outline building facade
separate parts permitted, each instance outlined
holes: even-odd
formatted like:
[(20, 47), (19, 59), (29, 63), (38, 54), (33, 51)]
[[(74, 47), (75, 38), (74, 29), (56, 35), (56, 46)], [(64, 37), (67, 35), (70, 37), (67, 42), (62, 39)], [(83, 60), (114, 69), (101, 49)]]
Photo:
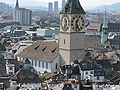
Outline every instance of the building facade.
[[(13, 21), (18, 22), (22, 25), (31, 25), (32, 19), (32, 11), (29, 9), (21, 8), (20, 9), (18, 5), (20, 4), (16, 3), (16, 5), (15, 9), (13, 13)], [(19, 0), (17, 0), (17, 1), (18, 1)]]
[(53, 11), (53, 4), (54, 3), (50, 2), (48, 4), (48, 11), (51, 12)]
[(64, 8), (65, 4), (65, 0), (62, 0), (62, 10)]
[(0, 2), (0, 14), (6, 14), (4, 15), (9, 14), (11, 14), (12, 10), (13, 10), (12, 7), (7, 4)]
[(58, 1), (55, 1), (54, 4), (54, 12), (58, 12)]
[(61, 59), (61, 65), (67, 64), (67, 65), (71, 64), (72, 61), (78, 59), (82, 59), (84, 56), (84, 48), (85, 48), (84, 46), (85, 32), (82, 31), (85, 29), (85, 12), (81, 6), (79, 2), (79, 0), (68, 0), (67, 4), (65, 6), (60, 13), (61, 14), (60, 17), (61, 22), (60, 29), (60, 34), (59, 51)]
[(58, 43), (54, 42), (47, 42), (41, 41), (37, 41), (37, 42), (33, 44), (25, 49), (19, 54), (17, 56), (17, 60), (20, 61), (28, 59), (29, 60), (32, 67), (35, 73), (39, 75), (45, 72), (56, 72), (59, 67), (60, 67), (60, 63), (59, 52)]

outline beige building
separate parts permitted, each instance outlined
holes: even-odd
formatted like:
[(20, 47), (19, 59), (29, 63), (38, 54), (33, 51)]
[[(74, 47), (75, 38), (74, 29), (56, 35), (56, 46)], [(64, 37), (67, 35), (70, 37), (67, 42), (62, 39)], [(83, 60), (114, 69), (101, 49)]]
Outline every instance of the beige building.
[(85, 31), (84, 33), (85, 25), (85, 12), (81, 6), (79, 2), (79, 0), (69, 0), (65, 6), (60, 13), (61, 14), (60, 17), (61, 22), (60, 29), (60, 34), (59, 51), (61, 59), (61, 65), (68, 64), (69, 64), (74, 60), (79, 59), (83, 59), (84, 55), (84, 51), (85, 47), (84, 48)]

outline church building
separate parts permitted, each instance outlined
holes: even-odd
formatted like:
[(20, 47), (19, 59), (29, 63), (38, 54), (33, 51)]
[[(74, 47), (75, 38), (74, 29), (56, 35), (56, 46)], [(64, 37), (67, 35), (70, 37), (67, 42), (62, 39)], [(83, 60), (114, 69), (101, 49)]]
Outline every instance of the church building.
[(86, 14), (81, 5), (79, 1), (80, 0), (68, 0), (65, 6), (60, 13), (60, 21), (61, 19), (60, 31), (59, 48), (60, 57), (61, 63), (61, 65), (67, 65), (71, 64), (72, 61), (78, 59), (83, 59), (84, 57), (85, 47), (84, 43), (85, 35), (84, 28), (85, 30), (85, 16)]

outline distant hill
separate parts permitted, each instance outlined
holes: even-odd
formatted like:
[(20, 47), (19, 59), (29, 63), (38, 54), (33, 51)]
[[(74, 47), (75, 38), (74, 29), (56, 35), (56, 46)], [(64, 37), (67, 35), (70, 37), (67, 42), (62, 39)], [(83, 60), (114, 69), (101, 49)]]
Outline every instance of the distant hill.
[(104, 11), (106, 7), (108, 9), (106, 10), (113, 11), (119, 13), (120, 13), (120, 2), (118, 3), (117, 3), (110, 5), (105, 5), (94, 8), (97, 9), (101, 11)]
[(32, 10), (42, 10), (43, 11), (48, 9), (46, 7), (38, 6), (25, 6), (23, 7), (28, 8)]

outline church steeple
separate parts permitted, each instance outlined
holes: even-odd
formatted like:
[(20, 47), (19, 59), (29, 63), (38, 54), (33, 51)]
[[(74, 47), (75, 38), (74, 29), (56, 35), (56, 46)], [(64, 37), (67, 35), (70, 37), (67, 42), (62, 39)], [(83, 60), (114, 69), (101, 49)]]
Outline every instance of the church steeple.
[(18, 0), (16, 0), (16, 4), (15, 9), (18, 9), (19, 8), (19, 4)]
[(61, 14), (85, 14), (85, 12), (82, 7), (79, 1), (80, 0), (68, 0), (66, 4), (65, 5), (65, 6), (60, 13)]
[(60, 13), (60, 34), (59, 45), (59, 49), (60, 55), (61, 65), (67, 65), (72, 64), (70, 63), (77, 59), (81, 59), (80, 60), (84, 59), (85, 45), (84, 46), (85, 38), (85, 31), (84, 33), (85, 27), (85, 14), (86, 14), (81, 5), (79, 1), (80, 0), (68, 0), (66, 4), (65, 5), (65, 6)]
[(101, 39), (101, 44), (104, 45), (108, 40), (108, 27), (106, 18), (107, 14), (106, 15), (106, 10), (105, 8), (105, 13), (104, 20), (102, 28), (102, 32)]
[(102, 29), (107, 28), (108, 28), (106, 17), (106, 7), (105, 10), (104, 20), (103, 24)]

